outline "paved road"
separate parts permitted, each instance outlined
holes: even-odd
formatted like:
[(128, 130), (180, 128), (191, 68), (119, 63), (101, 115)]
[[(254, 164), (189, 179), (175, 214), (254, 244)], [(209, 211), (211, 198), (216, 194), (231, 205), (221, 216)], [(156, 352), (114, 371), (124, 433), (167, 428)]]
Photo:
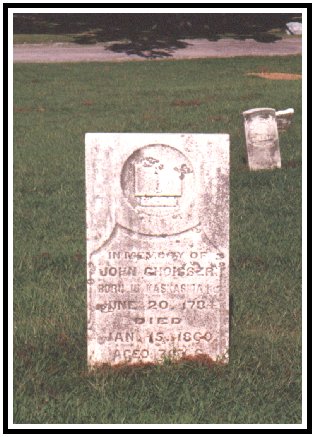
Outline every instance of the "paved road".
[[(218, 58), (241, 56), (280, 56), (302, 54), (302, 38), (286, 38), (272, 43), (263, 43), (250, 39), (244, 41), (231, 39), (221, 39), (217, 41), (209, 41), (205, 39), (183, 40), (184, 42), (188, 43), (187, 47), (174, 50), (171, 52), (165, 52), (165, 59)], [(54, 43), (52, 44), (26, 44), (14, 45), (13, 56), (13, 61), (21, 63), (47, 63), (70, 62), (112, 62), (150, 59), (150, 52), (145, 52), (144, 56), (134, 55), (129, 55), (126, 53), (116, 53), (106, 48), (104, 44), (100, 43), (93, 45), (80, 45), (72, 43)]]

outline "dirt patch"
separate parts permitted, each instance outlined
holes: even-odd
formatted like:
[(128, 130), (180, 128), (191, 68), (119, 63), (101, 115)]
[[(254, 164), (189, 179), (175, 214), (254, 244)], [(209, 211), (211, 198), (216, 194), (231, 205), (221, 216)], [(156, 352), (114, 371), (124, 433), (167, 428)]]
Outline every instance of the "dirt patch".
[(62, 332), (58, 334), (57, 341), (57, 345), (61, 347), (67, 347), (69, 343), (69, 337), (63, 332)]
[(31, 112), (32, 110), (31, 108), (19, 107), (14, 107), (14, 112), (21, 113), (27, 112)]
[(246, 73), (246, 75), (259, 77), (271, 80), (297, 80), (302, 78), (301, 74), (282, 73), (274, 72), (254, 72), (250, 73)]
[(144, 121), (157, 120), (160, 118), (155, 115), (157, 114), (151, 113), (146, 113), (144, 114), (143, 114), (142, 118)]
[(36, 111), (37, 112), (45, 112), (46, 110), (46, 109), (42, 107), (34, 108), (18, 107), (14, 107), (13, 111), (17, 113), (24, 113)]

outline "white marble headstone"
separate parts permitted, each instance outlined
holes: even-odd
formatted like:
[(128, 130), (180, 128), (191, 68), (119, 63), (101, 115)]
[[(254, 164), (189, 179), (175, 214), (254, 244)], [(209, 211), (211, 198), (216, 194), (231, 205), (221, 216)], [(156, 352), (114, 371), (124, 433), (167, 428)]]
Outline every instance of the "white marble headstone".
[(142, 134), (88, 133), (86, 137), (86, 197), (87, 243), (88, 341), (88, 365), (93, 366), (103, 364), (135, 364), (141, 362), (157, 363), (167, 357), (175, 358), (206, 356), (211, 359), (228, 362), (229, 340), (229, 134)]
[(284, 132), (289, 128), (292, 123), (294, 113), (294, 109), (292, 108), (288, 108), (288, 109), (276, 111), (275, 114), (277, 123), (278, 131), (279, 133)]
[(281, 162), (278, 132), (276, 117), (276, 111), (271, 108), (256, 108), (243, 112), (245, 133), (247, 153), (248, 163), (250, 170), (255, 170), (279, 168), (281, 167)]

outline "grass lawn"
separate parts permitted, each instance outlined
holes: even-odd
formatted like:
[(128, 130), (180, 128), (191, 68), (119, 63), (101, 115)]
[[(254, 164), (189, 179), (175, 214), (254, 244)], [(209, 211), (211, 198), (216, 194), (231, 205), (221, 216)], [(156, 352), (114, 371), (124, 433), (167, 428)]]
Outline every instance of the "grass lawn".
[[(301, 114), (301, 81), (268, 80), (244, 74), (257, 71), (301, 73), (301, 57), (285, 57), (214, 59), (181, 61), (150, 61), (125, 63), (43, 64), (15, 64), (14, 69), (14, 423), (46, 424), (159, 423), (176, 424), (301, 423)], [(210, 368), (198, 363), (166, 363), (155, 367), (110, 369), (88, 374), (86, 362), (85, 195), (84, 158), (84, 136), (86, 132), (174, 132), (229, 133), (231, 137), (231, 220), (230, 275), (231, 321), (230, 362), (227, 366)], [(246, 166), (242, 111), (256, 107), (295, 108), (294, 123), (280, 138), (282, 170), (249, 172)]]
[(54, 43), (61, 43), (59, 42), (65, 43), (74, 42), (75, 38), (80, 36), (75, 34), (63, 34), (59, 35), (51, 34), (14, 34), (13, 37), (13, 44), (31, 44)]

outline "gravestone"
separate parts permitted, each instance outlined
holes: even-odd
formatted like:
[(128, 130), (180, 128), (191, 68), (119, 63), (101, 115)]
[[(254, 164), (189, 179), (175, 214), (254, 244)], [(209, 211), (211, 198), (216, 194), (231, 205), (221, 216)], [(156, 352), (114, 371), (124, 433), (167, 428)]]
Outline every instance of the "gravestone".
[(229, 137), (225, 134), (139, 134), (87, 133), (86, 138), (86, 203), (87, 237), (88, 349), (88, 363), (90, 367), (106, 363), (112, 365), (162, 362), (165, 358), (201, 357), (227, 362), (229, 342)]
[(292, 121), (294, 113), (294, 109), (292, 108), (287, 108), (289, 109), (276, 111), (275, 116), (276, 114), (276, 119), (278, 130), (279, 133), (284, 132), (289, 128), (292, 123)]
[(245, 133), (248, 163), (250, 170), (255, 170), (279, 168), (281, 167), (281, 162), (276, 114), (275, 110), (271, 108), (256, 108), (243, 112)]
[(298, 22), (288, 22), (290, 23), (286, 23), (286, 32), (287, 34), (296, 35), (302, 35), (302, 23)]

